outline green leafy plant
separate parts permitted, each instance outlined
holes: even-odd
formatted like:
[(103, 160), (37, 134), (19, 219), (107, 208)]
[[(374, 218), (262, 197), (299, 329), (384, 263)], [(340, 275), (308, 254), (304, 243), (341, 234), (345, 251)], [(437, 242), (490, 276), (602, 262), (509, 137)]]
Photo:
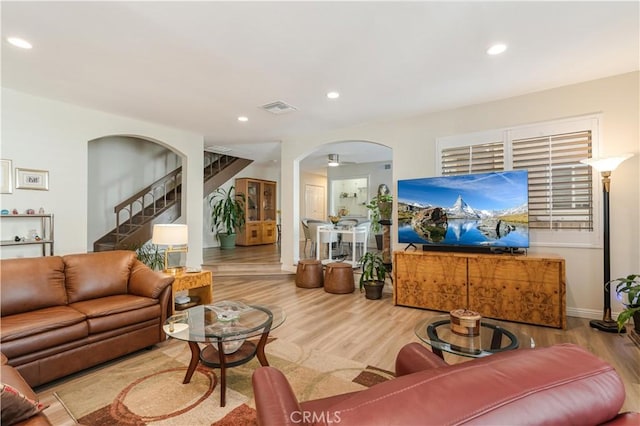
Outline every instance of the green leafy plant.
[(362, 292), (365, 283), (370, 282), (384, 282), (386, 275), (386, 268), (381, 255), (377, 252), (367, 252), (361, 257), (359, 261), (362, 267), (362, 274), (359, 281), (359, 287)]
[(236, 194), (233, 185), (227, 191), (223, 188), (218, 188), (214, 193), (210, 200), (210, 204), (212, 209), (211, 213), (212, 231), (219, 233), (235, 234), (236, 230), (243, 228), (245, 221), (245, 212), (244, 208), (246, 199), (244, 194)]
[(127, 248), (130, 250), (135, 251), (138, 259), (139, 260), (150, 268), (154, 270), (162, 270), (164, 267), (164, 252), (160, 250), (158, 246), (151, 243), (134, 243)]
[(620, 301), (627, 307), (617, 316), (618, 330), (621, 331), (623, 327), (633, 316), (635, 312), (640, 312), (640, 274), (632, 274), (625, 277), (616, 279), (609, 282), (609, 285), (616, 283), (616, 292)]
[(379, 222), (382, 217), (390, 217), (391, 213), (393, 198), (390, 194), (381, 194), (371, 199), (365, 206), (366, 208), (370, 210), (370, 229), (372, 233), (376, 234), (381, 231), (381, 226)]

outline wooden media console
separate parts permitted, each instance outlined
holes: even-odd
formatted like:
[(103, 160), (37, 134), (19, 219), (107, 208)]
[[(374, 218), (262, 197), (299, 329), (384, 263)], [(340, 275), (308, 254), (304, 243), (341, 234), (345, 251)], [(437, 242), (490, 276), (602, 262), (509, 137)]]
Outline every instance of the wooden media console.
[(456, 309), (465, 308), (478, 312), (484, 317), (559, 328), (566, 328), (566, 283), (564, 258), (548, 255), (483, 254), (448, 252), (407, 252), (395, 251), (393, 264), (394, 284), (394, 304), (447, 312)]

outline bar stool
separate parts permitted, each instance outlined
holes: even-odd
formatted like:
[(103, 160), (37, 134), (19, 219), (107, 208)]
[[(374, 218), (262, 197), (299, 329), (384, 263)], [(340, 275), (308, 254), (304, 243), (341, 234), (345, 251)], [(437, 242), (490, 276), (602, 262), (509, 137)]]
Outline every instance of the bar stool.
[(353, 269), (351, 264), (347, 263), (334, 262), (326, 265), (326, 268), (324, 282), (324, 290), (327, 292), (337, 294), (343, 294), (352, 293), (355, 289)]
[(312, 259), (302, 259), (298, 261), (295, 282), (297, 287), (304, 288), (317, 288), (323, 286), (323, 275), (322, 264), (320, 260)]

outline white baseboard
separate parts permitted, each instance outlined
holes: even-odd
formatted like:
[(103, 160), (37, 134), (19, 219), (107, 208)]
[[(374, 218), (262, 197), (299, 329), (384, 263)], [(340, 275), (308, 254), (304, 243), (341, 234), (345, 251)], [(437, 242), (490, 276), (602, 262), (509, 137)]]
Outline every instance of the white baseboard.
[[(582, 318), (591, 319), (602, 319), (603, 315), (603, 310), (598, 310), (578, 308), (567, 308), (567, 316)], [(619, 312), (612, 312), (612, 317), (613, 319), (617, 318)]]

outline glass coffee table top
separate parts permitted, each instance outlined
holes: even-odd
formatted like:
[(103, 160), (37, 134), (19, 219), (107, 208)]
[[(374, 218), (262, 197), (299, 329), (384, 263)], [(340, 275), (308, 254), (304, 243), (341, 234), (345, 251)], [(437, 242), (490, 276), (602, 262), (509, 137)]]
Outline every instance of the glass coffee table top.
[(207, 305), (199, 305), (177, 313), (169, 318), (164, 325), (164, 330), (170, 337), (180, 340), (204, 343), (215, 343), (219, 340), (227, 341), (242, 340), (260, 335), (264, 332), (265, 328), (272, 330), (280, 326), (285, 320), (285, 313), (281, 307), (265, 305), (254, 305), (239, 301), (225, 301)]
[(421, 340), (432, 347), (433, 352), (442, 357), (442, 352), (468, 357), (482, 357), (499, 352), (522, 348), (535, 348), (535, 343), (533, 338), (515, 329), (507, 323), (483, 318), (481, 322), (479, 336), (466, 336), (454, 333), (450, 328), (450, 315), (440, 315), (420, 321), (415, 328), (415, 334)]

